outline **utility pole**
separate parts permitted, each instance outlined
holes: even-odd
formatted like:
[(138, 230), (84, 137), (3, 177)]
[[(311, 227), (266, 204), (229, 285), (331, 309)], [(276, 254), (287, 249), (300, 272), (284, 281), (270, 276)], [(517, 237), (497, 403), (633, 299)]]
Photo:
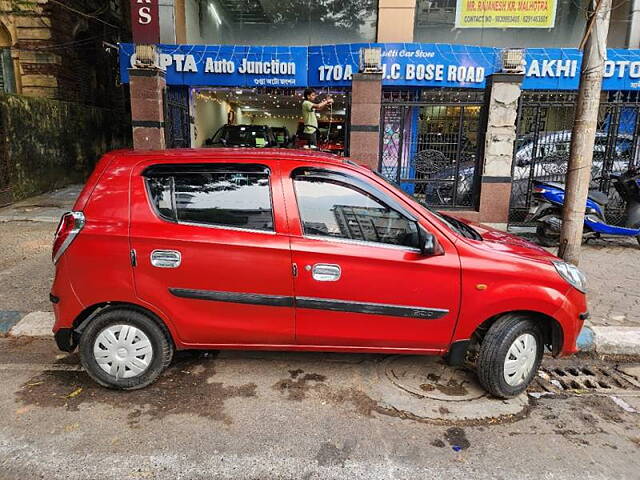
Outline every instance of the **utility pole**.
[(588, 17), (584, 36), (580, 46), (583, 54), (579, 89), (574, 122), (571, 139), (570, 154), (566, 183), (562, 226), (560, 238), (560, 246), (558, 255), (566, 261), (577, 265), (579, 262), (587, 197), (589, 188), (596, 131), (604, 66), (612, 0), (590, 0)]

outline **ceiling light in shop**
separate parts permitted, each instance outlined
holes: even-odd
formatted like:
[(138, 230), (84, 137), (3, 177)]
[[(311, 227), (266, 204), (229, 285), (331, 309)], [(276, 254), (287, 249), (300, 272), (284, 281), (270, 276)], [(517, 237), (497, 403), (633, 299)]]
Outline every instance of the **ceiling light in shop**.
[(214, 18), (218, 26), (219, 26), (223, 23), (222, 22), (218, 13), (213, 3), (209, 3), (208, 8), (211, 14)]

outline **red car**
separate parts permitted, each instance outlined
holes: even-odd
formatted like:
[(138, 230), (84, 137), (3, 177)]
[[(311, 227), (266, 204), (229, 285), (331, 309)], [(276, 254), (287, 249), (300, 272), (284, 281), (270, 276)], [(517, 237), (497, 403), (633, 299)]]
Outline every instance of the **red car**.
[(270, 149), (204, 149), (148, 152), (116, 151), (103, 156), (71, 211), (62, 217), (52, 249), (56, 273), (51, 295), (56, 318), (54, 333), (59, 348), (69, 352), (78, 345), (82, 363), (89, 375), (101, 385), (122, 389), (140, 388), (153, 382), (170, 363), (175, 349), (239, 349), (335, 351), (441, 355), (454, 365), (473, 357), (481, 384), (496, 397), (509, 398), (522, 392), (536, 374), (546, 344), (555, 356), (576, 353), (576, 339), (586, 316), (585, 280), (578, 269), (521, 238), (430, 211), (371, 171), (339, 157), (316, 152)]

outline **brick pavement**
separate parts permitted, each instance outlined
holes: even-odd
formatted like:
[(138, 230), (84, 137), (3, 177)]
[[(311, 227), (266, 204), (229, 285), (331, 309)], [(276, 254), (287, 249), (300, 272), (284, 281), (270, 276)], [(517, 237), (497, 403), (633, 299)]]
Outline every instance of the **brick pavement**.
[(595, 326), (640, 326), (640, 247), (635, 239), (617, 239), (613, 240), (596, 240), (584, 245), (581, 256), (580, 267), (586, 274), (588, 283), (589, 307), (591, 314), (590, 323)]

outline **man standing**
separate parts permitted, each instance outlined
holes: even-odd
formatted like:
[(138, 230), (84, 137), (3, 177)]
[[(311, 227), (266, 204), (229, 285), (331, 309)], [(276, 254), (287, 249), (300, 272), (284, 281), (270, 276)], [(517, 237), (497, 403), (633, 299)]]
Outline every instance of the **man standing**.
[(302, 104), (303, 121), (304, 125), (303, 136), (308, 142), (309, 148), (317, 148), (317, 136), (318, 124), (315, 111), (319, 111), (332, 104), (334, 100), (329, 96), (321, 102), (315, 103), (318, 96), (315, 90), (311, 88), (304, 89), (304, 100)]

